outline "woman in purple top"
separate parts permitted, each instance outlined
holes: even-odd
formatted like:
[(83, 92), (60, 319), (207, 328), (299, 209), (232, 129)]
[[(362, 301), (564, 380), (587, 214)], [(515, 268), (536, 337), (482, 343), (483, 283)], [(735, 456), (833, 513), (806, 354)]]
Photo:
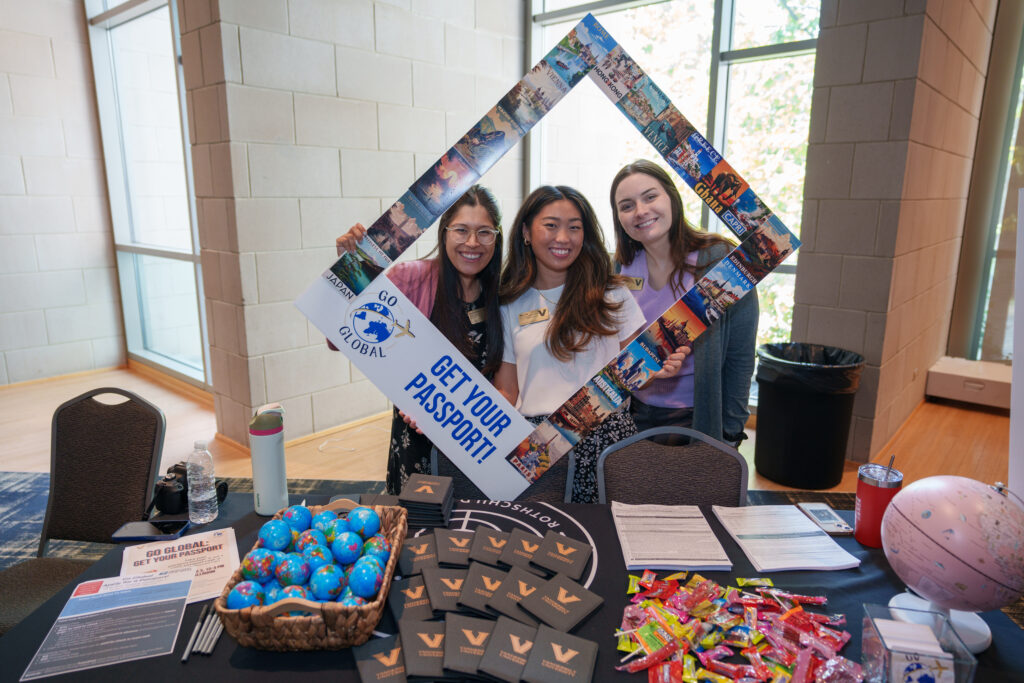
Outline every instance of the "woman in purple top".
[[(480, 185), (474, 185), (441, 216), (438, 229), (439, 241), (435, 256), (431, 258), (395, 264), (386, 274), (421, 312), (489, 379), (502, 363), (503, 339), (498, 301), (498, 284), (502, 255), (501, 216), (497, 202), (490, 190)], [(431, 442), (394, 408), (386, 478), (387, 493), (398, 494), (411, 473), (430, 473)], [(362, 225), (357, 224), (337, 240), (338, 253), (352, 251), (367, 231)]]
[[(629, 286), (650, 325), (709, 269), (731, 251), (732, 243), (721, 235), (700, 231), (685, 220), (681, 197), (667, 172), (651, 161), (638, 160), (622, 168), (613, 180), (610, 192), (616, 240), (615, 260), (621, 267), (621, 274), (631, 278)], [(692, 352), (674, 377), (656, 380), (633, 394), (631, 408), (638, 430), (667, 425), (691, 427), (721, 440), (737, 443), (744, 438), (743, 428), (749, 413), (747, 406), (755, 353), (758, 307), (756, 291), (752, 291), (727, 310), (724, 316), (695, 340)]]

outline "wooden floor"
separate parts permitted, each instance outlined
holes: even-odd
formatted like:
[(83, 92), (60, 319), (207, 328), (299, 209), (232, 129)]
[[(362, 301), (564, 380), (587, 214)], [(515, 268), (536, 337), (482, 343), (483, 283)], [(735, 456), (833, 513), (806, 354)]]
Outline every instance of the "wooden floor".
[[(50, 422), (54, 410), (65, 401), (94, 387), (115, 386), (133, 391), (160, 407), (167, 417), (167, 429), (161, 471), (187, 457), (196, 439), (208, 439), (219, 477), (250, 477), (251, 467), (247, 449), (216, 435), (212, 397), (145, 368), (134, 368), (91, 372), (0, 388), (0, 471), (45, 472), (49, 470)], [(1007, 481), (1010, 417), (1003, 411), (977, 409), (960, 404), (923, 401), (875, 460), (887, 462), (889, 453), (896, 453), (896, 468), (905, 473), (905, 483), (936, 474), (956, 474), (988, 482)], [(287, 443), (287, 471), (289, 478), (384, 480), (391, 413), (386, 413)], [(755, 430), (739, 449), (750, 465), (749, 489), (787, 490), (757, 474), (753, 465)], [(857, 463), (847, 462), (842, 482), (831, 491), (851, 492), (856, 490)]]

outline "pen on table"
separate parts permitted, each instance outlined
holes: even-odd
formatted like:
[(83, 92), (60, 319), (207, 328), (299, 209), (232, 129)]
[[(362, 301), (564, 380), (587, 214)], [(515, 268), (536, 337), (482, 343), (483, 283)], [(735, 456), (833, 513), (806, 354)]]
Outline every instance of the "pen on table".
[(218, 619), (208, 643), (204, 651), (204, 655), (211, 655), (216, 646), (223, 631), (223, 623)]
[(211, 611), (207, 618), (209, 623), (208, 627), (198, 643), (196, 650), (202, 654), (209, 654), (208, 649), (212, 639), (220, 622), (214, 610)]
[(204, 605), (191, 635), (187, 644), (181, 661), (184, 663), (188, 660), (201, 628), (203, 622), (209, 608), (209, 603)]
[(214, 616), (214, 610), (212, 607), (207, 614), (194, 648), (195, 653), (201, 652), (202, 646), (213, 627), (213, 619), (210, 618)]

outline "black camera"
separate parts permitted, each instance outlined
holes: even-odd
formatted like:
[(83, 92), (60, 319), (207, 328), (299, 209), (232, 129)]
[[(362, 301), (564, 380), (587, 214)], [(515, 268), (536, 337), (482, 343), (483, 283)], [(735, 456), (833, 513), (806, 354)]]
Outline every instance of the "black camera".
[(153, 502), (156, 509), (162, 513), (171, 515), (181, 513), (187, 510), (187, 472), (185, 462), (178, 462), (169, 468), (166, 475), (155, 484)]
[[(153, 505), (161, 514), (173, 515), (186, 512), (188, 508), (188, 485), (186, 463), (182, 461), (175, 464), (169, 468), (163, 478), (158, 480), (154, 488)], [(218, 503), (222, 503), (226, 497), (228, 488), (227, 482), (218, 479), (215, 483)]]

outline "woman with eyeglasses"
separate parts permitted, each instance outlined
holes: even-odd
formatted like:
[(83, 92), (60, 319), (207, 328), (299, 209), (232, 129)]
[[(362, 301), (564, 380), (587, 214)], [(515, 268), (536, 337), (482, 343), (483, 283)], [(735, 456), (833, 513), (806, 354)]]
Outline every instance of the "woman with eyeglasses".
[[(410, 301), (490, 380), (502, 362), (503, 340), (498, 300), (498, 285), (501, 266), (502, 240), (500, 228), (501, 216), (497, 201), (490, 190), (475, 184), (440, 217), (435, 257), (395, 264), (386, 274)], [(411, 473), (430, 473), (431, 442), (395, 407), (393, 417), (386, 478), (387, 493), (398, 494)], [(367, 231), (362, 225), (357, 224), (336, 240), (339, 255), (344, 251), (352, 252)]]
[[(666, 171), (651, 161), (640, 159), (623, 167), (614, 177), (610, 192), (616, 243), (615, 261), (621, 265), (621, 273), (632, 278), (640, 287), (632, 292), (651, 323), (733, 248), (730, 241), (719, 235), (698, 230), (685, 219), (680, 194)], [(638, 429), (669, 425), (694, 428), (714, 438), (737, 444), (745, 437), (744, 428), (749, 413), (748, 398), (754, 363), (759, 308), (755, 289), (742, 298), (693, 342), (693, 352), (675, 378), (657, 380), (632, 395), (631, 410)]]
[[(644, 327), (644, 314), (612, 268), (596, 216), (587, 198), (569, 186), (541, 186), (531, 193), (518, 211), (510, 238), (510, 254), (501, 278), (502, 326), (505, 337), (503, 360), (493, 383), (534, 425), (543, 421), (620, 352)], [(575, 445), (576, 470), (572, 485), (572, 502), (597, 502), (596, 460), (604, 448), (637, 432), (629, 412), (621, 410), (612, 413), (590, 435)], [(687, 350), (680, 349), (669, 357), (656, 377), (669, 377), (679, 370)]]

